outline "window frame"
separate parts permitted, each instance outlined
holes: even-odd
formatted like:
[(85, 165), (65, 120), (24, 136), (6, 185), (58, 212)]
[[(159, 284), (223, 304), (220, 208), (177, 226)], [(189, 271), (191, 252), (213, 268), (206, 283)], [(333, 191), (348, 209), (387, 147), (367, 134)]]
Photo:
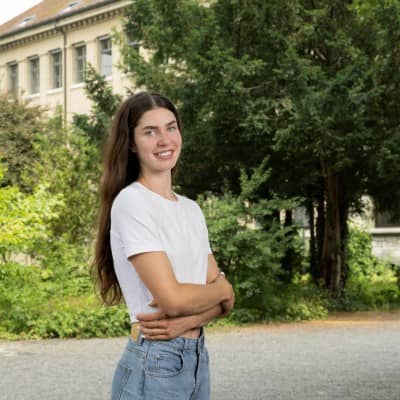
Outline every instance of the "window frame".
[[(73, 44), (74, 50), (74, 68), (73, 72), (74, 78), (74, 83), (77, 84), (83, 83), (85, 79), (85, 75), (87, 60), (87, 48), (86, 43), (82, 42), (81, 42), (74, 45)], [(83, 53), (79, 55), (78, 52), (81, 49), (83, 49)], [(83, 64), (82, 62), (83, 59)], [(82, 65), (79, 64), (81, 63)]]
[(123, 32), (125, 33), (126, 42), (129, 47), (139, 51), (140, 47), (140, 41), (134, 39), (133, 36), (134, 36), (132, 32), (127, 29)]
[[(110, 35), (105, 35), (107, 36), (102, 36), (98, 38), (98, 43), (99, 65), (99, 70), (100, 74), (106, 77), (111, 77), (112, 75), (113, 66), (112, 61), (112, 41)], [(109, 64), (104, 63), (103, 59), (103, 55), (106, 51), (110, 53), (106, 56), (109, 57)], [(103, 48), (105, 49), (102, 48), (102, 44), (106, 42), (109, 43), (109, 47)]]
[[(18, 95), (19, 83), (19, 65), (17, 61), (12, 61), (8, 63), (7, 64), (7, 77), (8, 75), (7, 83), (8, 87), (7, 88), (8, 93), (12, 95), (17, 96)], [(12, 79), (15, 78), (14, 80)]]
[[(63, 87), (63, 53), (61, 49), (54, 49), (49, 52), (50, 62), (50, 88), (53, 89), (59, 89)], [(58, 78), (56, 78), (56, 75), (55, 70), (57, 66), (58, 68)], [(56, 55), (59, 58), (57, 63), (56, 64), (55, 59)], [(56, 84), (59, 83), (59, 85)]]
[(398, 218), (394, 218), (394, 217), (390, 212), (384, 211), (375, 210), (375, 228), (388, 228), (399, 227), (400, 225), (400, 219)]
[[(33, 95), (40, 94), (40, 57), (37, 55), (32, 56), (28, 57), (28, 62), (29, 66), (28, 70), (29, 86), (29, 94)], [(33, 64), (33, 63), (37, 63), (37, 64), (34, 69)]]

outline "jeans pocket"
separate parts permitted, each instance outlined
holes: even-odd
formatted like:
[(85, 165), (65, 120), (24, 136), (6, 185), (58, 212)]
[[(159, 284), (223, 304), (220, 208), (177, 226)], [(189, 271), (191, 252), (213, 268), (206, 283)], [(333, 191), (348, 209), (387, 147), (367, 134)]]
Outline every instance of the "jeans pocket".
[(140, 349), (130, 346), (127, 347), (118, 363), (112, 382), (111, 392), (112, 394), (111, 399), (116, 400), (140, 398), (143, 391), (144, 375), (144, 368), (145, 352)]
[(175, 349), (170, 346), (153, 346), (149, 351), (147, 355), (146, 368), (146, 374), (159, 377), (169, 377), (177, 375), (181, 373), (184, 369), (184, 358), (182, 353)]
[(132, 372), (132, 370), (128, 368), (127, 368), (120, 363), (119, 362), (115, 371), (112, 383), (111, 394), (111, 399), (114, 400), (120, 400), (122, 395), (122, 393)]

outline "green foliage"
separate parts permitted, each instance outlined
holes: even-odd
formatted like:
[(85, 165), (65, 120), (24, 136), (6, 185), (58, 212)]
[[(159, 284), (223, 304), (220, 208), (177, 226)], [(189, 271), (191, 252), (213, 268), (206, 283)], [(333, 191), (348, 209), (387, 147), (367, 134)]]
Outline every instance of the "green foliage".
[(39, 337), (43, 338), (52, 337), (93, 337), (125, 335), (129, 332), (129, 319), (124, 305), (112, 308), (105, 308), (94, 295), (93, 284), (89, 277), (88, 271), (89, 249), (87, 245), (73, 245), (62, 239), (49, 244), (46, 248), (41, 250), (35, 265), (27, 266), (14, 262), (0, 264), (0, 334), (4, 337), (16, 336), (28, 338)]
[(98, 195), (97, 186), (100, 178), (100, 148), (95, 144), (91, 143), (87, 135), (76, 127), (66, 129), (49, 129), (46, 135), (37, 134), (34, 146), (40, 158), (34, 165), (34, 169), (30, 175), (29, 180), (43, 182), (47, 185), (49, 192), (56, 197), (62, 197), (63, 203), (58, 208), (59, 219), (53, 221), (51, 227), (54, 238), (68, 235), (70, 242), (83, 243), (89, 243), (92, 239), (98, 205)]
[[(324, 179), (337, 173), (338, 194), (329, 198), (341, 198), (342, 222), (346, 222), (347, 210), (360, 207), (360, 195), (369, 192), (377, 197), (382, 208), (398, 212), (400, 151), (398, 102), (400, 57), (399, 3), (389, 0), (354, 1), (241, 1), (217, 0), (207, 3), (190, 0), (136, 0), (126, 9), (125, 26), (142, 47), (129, 47), (122, 34), (115, 34), (115, 40), (122, 44), (123, 68), (136, 85), (165, 93), (177, 103), (184, 121), (184, 146), (177, 183), (185, 194), (198, 198), (207, 218), (210, 239), (217, 261), (233, 284), (236, 295), (236, 306), (228, 321), (292, 320), (324, 318), (329, 308), (362, 309), (400, 303), (398, 269), (379, 261), (371, 255), (370, 238), (364, 233), (352, 229), (348, 249), (349, 278), (342, 299), (334, 300), (312, 283), (303, 255), (304, 249), (294, 226), (281, 224), (278, 213), (295, 208), (301, 200), (311, 204), (326, 205)], [(88, 271), (97, 203), (97, 185), (100, 173), (100, 145), (109, 130), (112, 116), (121, 98), (113, 94), (106, 80), (89, 65), (86, 76), (87, 94), (93, 103), (91, 114), (74, 116), (75, 127), (65, 129), (59, 114), (46, 123), (39, 109), (5, 97), (0, 97), (0, 161), (6, 168), (0, 190), (0, 256), (0, 335), (19, 335), (27, 337), (78, 337), (124, 335), (129, 331), (129, 320), (125, 307), (103, 308), (95, 297)], [(33, 265), (23, 265), (11, 261), (30, 254)], [(282, 265), (290, 259), (293, 266)]]
[(130, 324), (126, 309), (121, 307), (105, 308), (100, 305), (88, 307), (84, 304), (73, 305), (69, 300), (64, 303), (55, 305), (55, 310), (51, 311), (46, 315), (43, 315), (35, 321), (29, 332), (30, 336), (43, 338), (58, 337), (60, 338), (73, 337), (83, 338), (88, 337), (105, 337), (124, 336), (130, 333)]
[(269, 306), (267, 312), (267, 320), (272, 321), (294, 321), (318, 319), (322, 319), (327, 317), (330, 303), (328, 295), (326, 291), (319, 288), (313, 283), (309, 274), (297, 274), (289, 285), (278, 284), (267, 300)]
[(94, 295), (92, 284), (88, 277), (87, 268), (85, 274), (71, 266), (64, 271), (59, 263), (66, 260), (59, 260), (57, 264), (47, 268), (35, 266), (25, 266), (12, 262), (1, 265), (0, 274), (0, 319), (1, 329), (6, 337), (17, 335), (27, 338), (38, 337), (44, 338), (53, 337), (100, 337), (126, 335), (129, 331), (129, 319), (124, 306), (109, 308), (103, 307)]
[[(317, 247), (311, 253), (321, 255), (320, 272), (313, 268), (314, 278), (326, 277), (325, 285), (338, 294), (343, 285), (345, 258), (346, 226), (349, 209), (361, 209), (361, 196), (368, 192), (379, 198), (382, 209), (398, 209), (400, 190), (398, 126), (400, 122), (398, 110), (399, 76), (400, 10), (398, 1), (382, 0), (365, 2), (333, 1), (241, 1), (219, 0), (205, 3), (192, 0), (175, 0), (167, 3), (160, 0), (136, 0), (126, 9), (125, 28), (134, 36), (141, 47), (133, 48), (126, 44), (122, 47), (123, 67), (136, 86), (158, 90), (170, 96), (178, 105), (185, 121), (184, 148), (182, 155), (182, 173), (176, 178), (187, 193), (194, 196), (208, 189), (219, 194), (225, 186), (233, 193), (240, 194), (240, 170), (255, 168), (268, 154), (271, 177), (259, 190), (258, 197), (270, 199), (272, 191), (283, 198), (300, 197), (319, 208), (316, 231), (325, 235), (314, 242)], [(392, 191), (384, 190), (390, 184)]]
[[(63, 204), (59, 196), (52, 196), (49, 192), (47, 185), (40, 185), (35, 188), (33, 193), (28, 195), (23, 193), (16, 187), (10, 186), (0, 187), (0, 255), (4, 261), (8, 260), (13, 254), (22, 254), (37, 255), (37, 249), (43, 246), (50, 237), (51, 233), (50, 227), (50, 223), (58, 218), (59, 215), (58, 210)], [(2, 171), (0, 167), (0, 182), (2, 177)]]
[(379, 260), (372, 254), (371, 235), (353, 226), (351, 230), (348, 244), (349, 260), (349, 277), (344, 292), (344, 297), (342, 301), (342, 306), (347, 309), (353, 309), (358, 310), (390, 307), (391, 304), (400, 304), (400, 286), (399, 277), (400, 268), (385, 262)]
[(51, 295), (55, 294), (48, 282), (47, 275), (42, 280), (42, 272), (40, 268), (36, 266), (27, 267), (14, 263), (1, 264), (0, 277), (0, 319), (2, 327), (6, 329), (7, 332), (20, 334), (29, 331), (35, 323)]
[[(279, 301), (281, 286), (279, 282), (281, 272), (281, 261), (288, 248), (300, 246), (300, 242), (297, 236), (286, 235), (293, 227), (284, 227), (274, 218), (269, 218), (269, 223), (265, 222), (266, 217), (270, 217), (283, 208), (292, 208), (295, 204), (295, 200), (284, 200), (277, 198), (269, 200), (262, 199), (252, 200), (257, 190), (269, 177), (269, 171), (265, 169), (265, 161), (260, 167), (254, 170), (249, 178), (242, 170), (241, 179), (241, 193), (238, 197), (228, 192), (219, 197), (210, 193), (199, 196), (198, 201), (206, 216), (212, 249), (219, 266), (225, 271), (235, 290), (236, 299), (235, 310), (231, 318), (242, 321), (257, 320), (269, 318), (271, 314), (271, 303)], [(261, 219), (265, 220), (262, 226), (258, 223)], [(311, 310), (309, 315), (314, 315)], [(297, 317), (302, 313), (298, 312)]]
[(31, 191), (32, 187), (24, 181), (23, 176), (26, 169), (31, 170), (34, 164), (38, 159), (38, 154), (33, 145), (35, 138), (38, 133), (44, 133), (45, 127), (42, 119), (43, 115), (43, 110), (38, 107), (28, 106), (28, 103), (4, 95), (0, 95), (0, 162), (5, 168), (5, 174), (2, 182), (2, 186), (10, 185), (19, 188), (24, 191)]
[(111, 118), (116, 110), (122, 99), (122, 96), (114, 94), (113, 95), (112, 88), (107, 82), (105, 77), (98, 73), (92, 65), (88, 63), (85, 74), (85, 90), (88, 97), (92, 102), (92, 107), (90, 115), (82, 114), (75, 114), (73, 117), (73, 124), (79, 128), (87, 134), (91, 142), (100, 146), (109, 132), (111, 127)]

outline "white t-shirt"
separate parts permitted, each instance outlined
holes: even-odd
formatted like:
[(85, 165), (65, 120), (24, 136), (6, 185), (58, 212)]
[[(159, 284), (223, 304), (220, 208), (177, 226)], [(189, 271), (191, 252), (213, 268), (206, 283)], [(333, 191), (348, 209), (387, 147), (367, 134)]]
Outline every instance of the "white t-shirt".
[(137, 321), (136, 314), (154, 312), (158, 309), (148, 305), (154, 298), (137, 273), (134, 267), (128, 258), (133, 255), (146, 252), (159, 251), (164, 251), (168, 257), (178, 282), (202, 284), (206, 283), (208, 260), (208, 254), (212, 253), (209, 243), (206, 222), (201, 209), (195, 201), (175, 193), (177, 201), (169, 200), (147, 188), (138, 182), (134, 182), (121, 190), (114, 200), (111, 211), (111, 222), (110, 239), (115, 271), (130, 315), (130, 319), (132, 323)]

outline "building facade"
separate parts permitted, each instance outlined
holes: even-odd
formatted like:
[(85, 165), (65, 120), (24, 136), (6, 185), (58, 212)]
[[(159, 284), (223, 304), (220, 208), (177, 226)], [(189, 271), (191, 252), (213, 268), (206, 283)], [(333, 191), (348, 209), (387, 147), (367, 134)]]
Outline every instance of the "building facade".
[(120, 59), (119, 48), (111, 41), (112, 30), (123, 31), (122, 16), (123, 10), (131, 1), (117, 0), (105, 0), (101, 1), (89, 0), (43, 0), (42, 2), (0, 26), (0, 92), (7, 93), (29, 100), (33, 105), (41, 105), (47, 108), (50, 113), (60, 106), (67, 120), (71, 120), (74, 113), (88, 113), (92, 105), (85, 95), (84, 72), (86, 63), (91, 63), (111, 84), (115, 93), (124, 94), (130, 83), (117, 66)]

